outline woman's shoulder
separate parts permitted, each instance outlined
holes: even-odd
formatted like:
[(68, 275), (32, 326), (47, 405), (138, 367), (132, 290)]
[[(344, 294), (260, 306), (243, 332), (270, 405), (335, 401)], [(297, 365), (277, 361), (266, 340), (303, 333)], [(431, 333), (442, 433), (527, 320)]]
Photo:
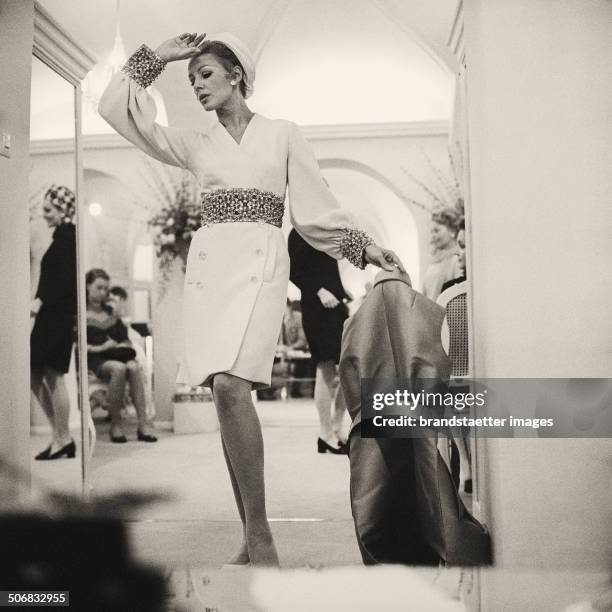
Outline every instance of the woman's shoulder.
[(75, 240), (76, 236), (76, 230), (75, 225), (71, 222), (65, 222), (58, 225), (55, 230), (53, 234), (54, 240), (67, 240), (65, 241)]
[(254, 113), (258, 119), (262, 124), (267, 125), (271, 128), (288, 131), (295, 129), (297, 129), (297, 125), (293, 122), (286, 119), (280, 118), (273, 118), (267, 117), (258, 113)]

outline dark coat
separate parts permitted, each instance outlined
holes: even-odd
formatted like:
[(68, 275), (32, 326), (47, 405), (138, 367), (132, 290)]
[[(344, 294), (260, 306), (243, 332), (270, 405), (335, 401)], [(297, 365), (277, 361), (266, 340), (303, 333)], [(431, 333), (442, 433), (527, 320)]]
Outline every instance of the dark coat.
[(44, 308), (59, 308), (70, 311), (75, 315), (77, 308), (76, 258), (76, 235), (75, 226), (71, 223), (63, 223), (55, 229), (51, 244), (41, 259), (39, 284), (35, 296), (40, 299)]
[(440, 560), (453, 565), (477, 565), (490, 563), (490, 542), (486, 530), (469, 514), (458, 495), (449, 472), (437, 449), (435, 437), (413, 438), (361, 438), (361, 378), (397, 378), (412, 380), (417, 376), (448, 380), (452, 366), (440, 342), (440, 329), (445, 314), (442, 308), (412, 289), (407, 275), (383, 272), (377, 276), (374, 286), (359, 310), (346, 323), (343, 336), (340, 378), (352, 424), (349, 442), (351, 478), (351, 504), (359, 546), (365, 563), (437, 564)]
[(76, 236), (75, 226), (71, 223), (63, 223), (54, 230), (52, 242), (42, 258), (40, 276), (36, 296), (42, 303), (33, 327), (30, 340), (31, 352), (31, 366), (37, 368), (47, 366), (64, 373), (68, 371), (71, 357), (77, 308)]

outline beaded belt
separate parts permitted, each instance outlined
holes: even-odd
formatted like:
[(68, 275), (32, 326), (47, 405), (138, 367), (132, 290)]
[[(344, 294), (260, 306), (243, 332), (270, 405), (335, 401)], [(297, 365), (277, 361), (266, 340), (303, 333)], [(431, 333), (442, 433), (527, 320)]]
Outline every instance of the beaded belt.
[(239, 222), (264, 222), (281, 228), (284, 210), (284, 198), (280, 197), (274, 193), (253, 188), (227, 188), (202, 193), (201, 212), (201, 220), (202, 226), (220, 223)]

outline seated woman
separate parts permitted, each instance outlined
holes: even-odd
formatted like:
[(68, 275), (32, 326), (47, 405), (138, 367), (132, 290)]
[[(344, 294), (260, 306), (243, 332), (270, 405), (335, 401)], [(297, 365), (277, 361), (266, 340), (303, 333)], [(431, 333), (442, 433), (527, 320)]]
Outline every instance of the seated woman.
[(109, 386), (107, 395), (111, 420), (110, 436), (113, 443), (126, 443), (127, 439), (123, 430), (121, 411), (125, 394), (126, 380), (130, 385), (130, 394), (136, 410), (138, 421), (137, 437), (139, 441), (156, 442), (157, 438), (149, 433), (146, 421), (146, 406), (143, 373), (135, 359), (137, 355), (128, 338), (128, 331), (121, 319), (117, 317), (107, 305), (110, 277), (103, 269), (91, 269), (86, 276), (87, 300), (87, 321), (88, 369), (93, 371), (99, 378), (108, 382)]

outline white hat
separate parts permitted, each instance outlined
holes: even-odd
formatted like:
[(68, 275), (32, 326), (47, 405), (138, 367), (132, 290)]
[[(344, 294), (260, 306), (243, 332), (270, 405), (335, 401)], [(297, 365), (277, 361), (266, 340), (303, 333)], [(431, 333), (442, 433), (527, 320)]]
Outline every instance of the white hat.
[(222, 32), (206, 38), (207, 42), (217, 42), (222, 44), (232, 51), (240, 63), (244, 71), (243, 80), (245, 87), (245, 98), (250, 97), (254, 91), (255, 69), (255, 63), (252, 55), (247, 45), (236, 36), (228, 32)]

